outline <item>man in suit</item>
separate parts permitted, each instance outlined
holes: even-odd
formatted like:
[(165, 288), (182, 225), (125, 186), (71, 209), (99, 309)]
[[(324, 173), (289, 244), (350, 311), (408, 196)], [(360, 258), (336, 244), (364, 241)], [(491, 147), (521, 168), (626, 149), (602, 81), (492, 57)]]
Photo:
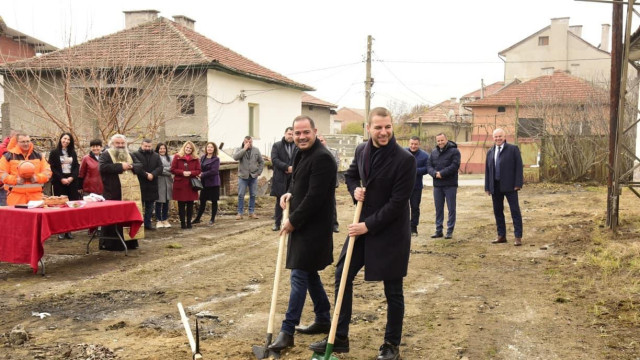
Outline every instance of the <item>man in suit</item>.
[[(397, 144), (393, 132), (393, 124), (390, 112), (384, 108), (375, 108), (370, 111), (367, 128), (371, 139), (356, 148), (355, 156), (345, 175), (347, 187), (354, 200), (364, 202), (360, 222), (348, 225), (348, 236), (357, 236), (349, 268), (344, 268), (345, 256), (349, 241), (345, 241), (335, 273), (335, 294), (338, 294), (340, 281), (343, 271), (347, 271), (346, 285), (342, 302), (333, 350), (337, 352), (349, 352), (349, 325), (352, 313), (353, 281), (358, 272), (364, 267), (365, 271), (364, 277), (366, 281), (383, 281), (387, 307), (387, 321), (383, 344), (379, 349), (377, 360), (397, 360), (400, 356), (398, 347), (401, 341), (404, 312), (403, 279), (407, 274), (411, 240), (409, 199), (416, 179), (416, 164), (414, 156)], [(323, 353), (327, 344), (327, 339), (310, 344), (310, 349), (319, 353)]]
[(293, 127), (286, 127), (282, 140), (273, 144), (271, 153), (271, 157), (273, 168), (273, 173), (271, 190), (270, 195), (276, 197), (275, 210), (275, 214), (274, 218), (275, 222), (272, 228), (273, 231), (279, 231), (282, 219), (282, 208), (280, 205), (280, 197), (287, 191), (291, 177), (293, 162), (297, 149), (294, 143), (293, 136)]
[(485, 173), (485, 190), (487, 194), (492, 196), (494, 214), (496, 221), (498, 237), (492, 241), (493, 244), (506, 243), (506, 229), (504, 213), (504, 198), (506, 197), (509, 205), (513, 222), (515, 239), (514, 246), (521, 246), (523, 229), (521, 213), (519, 208), (518, 191), (523, 187), (523, 164), (519, 148), (506, 142), (506, 132), (502, 129), (498, 128), (493, 133), (493, 137), (495, 145), (487, 153)]
[(413, 190), (410, 198), (411, 216), (411, 232), (412, 236), (418, 236), (417, 227), (419, 223), (420, 211), (420, 207), (423, 185), (423, 177), (427, 172), (427, 163), (430, 156), (420, 148), (420, 138), (417, 136), (412, 136), (409, 141), (409, 147), (405, 148), (415, 157), (416, 163), (416, 178)]
[[(282, 225), (281, 234), (290, 234), (287, 250), (286, 268), (291, 269), (291, 287), (288, 308), (278, 336), (269, 348), (275, 351), (279, 351), (294, 345), (294, 330), (308, 334), (327, 333), (330, 328), (330, 303), (320, 278), (318, 272), (333, 262), (333, 233), (332, 228), (337, 166), (332, 155), (316, 138), (317, 130), (312, 119), (307, 116), (297, 116), (293, 123), (293, 137), (298, 150), (294, 160), (292, 179), (288, 192), (282, 196), (280, 205), (284, 208), (290, 198), (290, 216)], [(300, 321), (307, 290), (314, 305), (315, 319), (313, 324), (307, 327), (296, 328)]]

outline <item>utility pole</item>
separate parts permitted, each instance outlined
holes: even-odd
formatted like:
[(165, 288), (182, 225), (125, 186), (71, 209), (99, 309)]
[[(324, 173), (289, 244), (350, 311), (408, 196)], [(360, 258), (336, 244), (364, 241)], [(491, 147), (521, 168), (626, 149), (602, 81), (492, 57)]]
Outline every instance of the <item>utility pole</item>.
[[(371, 88), (373, 84), (373, 80), (371, 77), (371, 57), (372, 41), (373, 39), (371, 35), (368, 35), (367, 40), (366, 70), (365, 91), (365, 123), (367, 123), (369, 117), (371, 98)], [(364, 140), (368, 139), (366, 128), (364, 125), (363, 128)]]
[(615, 175), (616, 143), (618, 126), (621, 80), (622, 54), (622, 40), (623, 6), (622, 2), (616, 2), (613, 4), (612, 25), (611, 57), (610, 90), (610, 117), (609, 140), (609, 168), (607, 206), (607, 210), (606, 225), (612, 229), (616, 228), (618, 221), (618, 213), (619, 209), (618, 204), (619, 197)]

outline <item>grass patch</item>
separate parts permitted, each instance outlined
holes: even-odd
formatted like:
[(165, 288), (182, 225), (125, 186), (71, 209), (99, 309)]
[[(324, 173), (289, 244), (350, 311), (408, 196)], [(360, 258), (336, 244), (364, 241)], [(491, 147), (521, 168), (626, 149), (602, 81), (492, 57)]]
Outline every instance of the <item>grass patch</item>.
[(180, 249), (184, 247), (181, 244), (177, 243), (171, 243), (167, 245), (166, 244), (166, 248), (173, 249)]

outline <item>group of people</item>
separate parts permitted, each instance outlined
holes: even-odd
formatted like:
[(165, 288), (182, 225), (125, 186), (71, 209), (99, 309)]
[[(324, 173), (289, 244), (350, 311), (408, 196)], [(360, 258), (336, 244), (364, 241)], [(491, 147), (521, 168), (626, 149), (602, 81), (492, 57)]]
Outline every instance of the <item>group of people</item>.
[[(170, 157), (166, 143), (158, 143), (153, 151), (151, 139), (143, 139), (140, 148), (134, 152), (129, 153), (126, 136), (120, 134), (112, 135), (106, 151), (100, 139), (90, 140), (90, 152), (79, 160), (73, 135), (67, 132), (61, 134), (55, 148), (50, 151), (47, 159), (35, 149), (28, 134), (21, 132), (14, 132), (0, 144), (0, 180), (3, 184), (0, 194), (0, 205), (25, 204), (32, 200), (41, 200), (43, 196), (43, 186), (50, 181), (53, 195), (59, 196), (64, 195), (70, 200), (78, 200), (85, 194), (98, 194), (109, 200), (131, 200), (140, 202), (140, 209), (144, 216), (144, 229), (149, 230), (171, 226), (168, 220), (170, 200), (177, 200), (181, 229), (191, 228), (193, 223), (200, 223), (208, 201), (212, 207), (209, 225), (213, 225), (216, 217), (220, 185), (218, 147), (213, 141), (206, 144), (204, 154), (199, 157), (196, 146), (190, 141), (185, 142), (175, 155)], [(192, 178), (198, 178), (203, 185), (200, 191), (192, 185)], [(193, 220), (194, 201), (200, 199), (200, 205), (197, 214)], [(57, 235), (60, 239), (72, 237), (71, 233)], [(154, 212), (157, 220), (155, 227), (151, 222)]]

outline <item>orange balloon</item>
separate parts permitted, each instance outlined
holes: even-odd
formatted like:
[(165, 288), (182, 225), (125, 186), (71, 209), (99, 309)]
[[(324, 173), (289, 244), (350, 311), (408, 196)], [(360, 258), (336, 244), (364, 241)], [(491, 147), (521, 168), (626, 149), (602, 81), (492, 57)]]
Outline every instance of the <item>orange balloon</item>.
[(30, 179), (34, 176), (35, 172), (35, 165), (32, 163), (28, 161), (22, 161), (18, 166), (18, 175), (24, 179)]

